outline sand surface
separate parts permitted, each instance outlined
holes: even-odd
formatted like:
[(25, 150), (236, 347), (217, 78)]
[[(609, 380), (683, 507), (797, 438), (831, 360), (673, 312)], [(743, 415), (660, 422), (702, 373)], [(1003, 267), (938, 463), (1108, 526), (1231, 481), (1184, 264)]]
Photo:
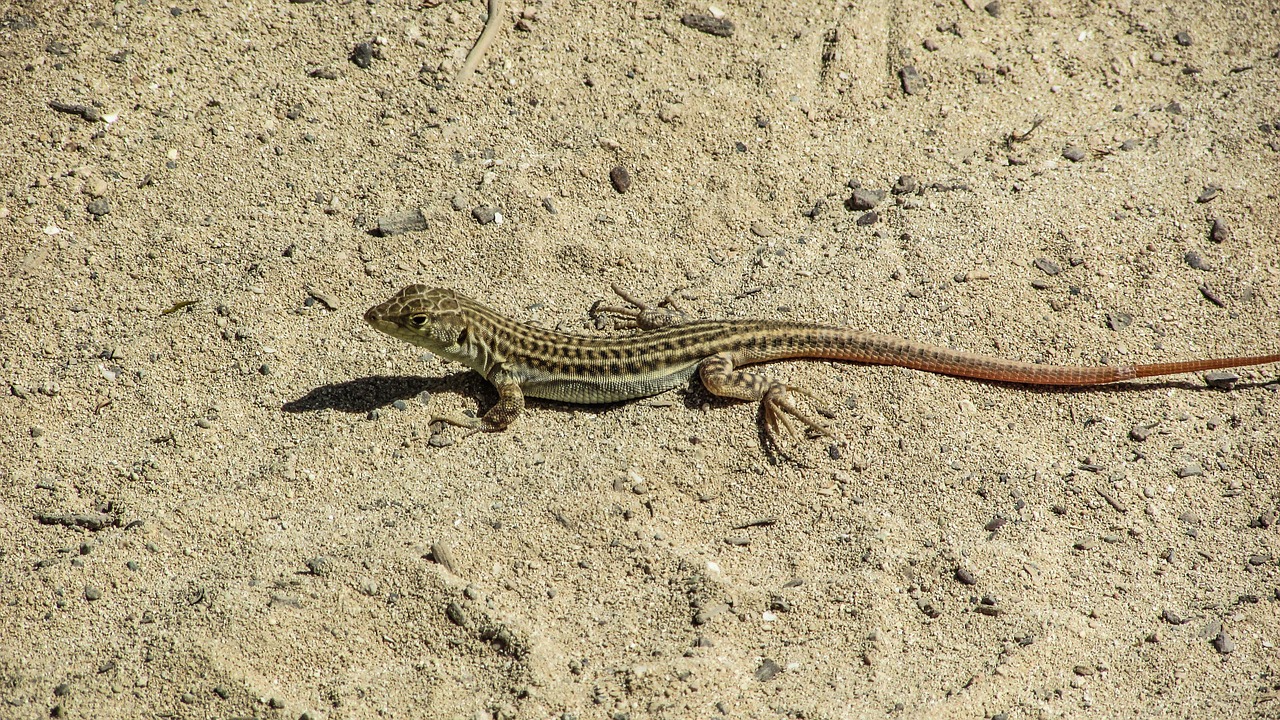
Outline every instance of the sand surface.
[[(481, 377), (370, 330), (360, 314), (409, 282), (446, 285), (542, 326), (599, 333), (587, 311), (616, 282), (654, 300), (675, 290), (696, 315), (828, 321), (1007, 358), (1061, 364), (1135, 363), (1272, 352), (1280, 348), (1280, 18), (1273, 3), (845, 2), (719, 3), (735, 31), (719, 37), (681, 23), (706, 5), (547, 0), (503, 9), (499, 34), (468, 84), (453, 81), (487, 14), (479, 2), (34, 2), (0, 3), (0, 718), (839, 718), (1280, 717), (1280, 533), (1280, 367), (1243, 369), (1232, 391), (1192, 374), (1081, 391), (980, 383), (895, 368), (806, 361), (771, 364), (767, 372), (811, 390), (832, 408), (839, 441), (793, 442), (775, 456), (762, 447), (755, 405), (715, 399), (699, 386), (601, 409), (538, 402), (506, 433), (474, 435), (428, 427), (431, 413), (487, 408), (496, 395)], [(851, 185), (886, 193), (871, 211), (850, 208)], [(381, 235), (405, 212), (423, 229)], [(609, 176), (620, 165), (631, 180), (622, 193)]]

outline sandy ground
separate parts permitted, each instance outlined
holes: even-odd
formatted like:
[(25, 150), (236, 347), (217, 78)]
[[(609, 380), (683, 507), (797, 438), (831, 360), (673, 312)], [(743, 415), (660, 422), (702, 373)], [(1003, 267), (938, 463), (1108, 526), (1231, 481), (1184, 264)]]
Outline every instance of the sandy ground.
[[(486, 16), (478, 2), (160, 2), (0, 4), (0, 717), (527, 718), (837, 718), (1280, 717), (1280, 535), (1280, 367), (1245, 369), (1230, 392), (1191, 375), (1085, 391), (1041, 390), (830, 362), (777, 363), (768, 369), (827, 400), (841, 442), (794, 443), (781, 458), (762, 449), (755, 406), (714, 399), (699, 387), (603, 409), (536, 403), (509, 432), (471, 436), (428, 428), (431, 413), (488, 407), (495, 395), (481, 378), (368, 329), (360, 313), (409, 282), (447, 285), (543, 326), (595, 333), (587, 309), (617, 282), (654, 299), (676, 289), (698, 315), (830, 321), (1003, 357), (1067, 364), (1128, 363), (1271, 352), (1280, 347), (1280, 92), (1280, 17), (1272, 3), (899, 2), (721, 3), (733, 35), (710, 35), (681, 22), (707, 5), (546, 1), (504, 10), (501, 32), (470, 84), (452, 81)], [(380, 235), (379, 219), (417, 211), (425, 229)], [(887, 193), (871, 213), (846, 206), (852, 185)], [(609, 179), (617, 165), (632, 179), (623, 193)], [(502, 222), (479, 223), (476, 208), (496, 209)], [(349, 59), (367, 41), (367, 68)]]

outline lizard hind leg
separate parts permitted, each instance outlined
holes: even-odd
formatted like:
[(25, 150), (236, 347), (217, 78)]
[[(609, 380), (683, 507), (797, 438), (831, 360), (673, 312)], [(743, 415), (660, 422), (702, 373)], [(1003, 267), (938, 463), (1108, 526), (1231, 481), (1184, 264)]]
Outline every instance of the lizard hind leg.
[(730, 353), (720, 353), (703, 360), (699, 366), (699, 373), (705, 388), (714, 395), (761, 402), (762, 420), (769, 439), (778, 445), (783, 429), (794, 438), (801, 435), (797, 428), (797, 422), (820, 435), (832, 437), (833, 433), (818, 421), (804, 412), (795, 403), (791, 393), (801, 394), (816, 400), (813, 394), (801, 388), (771, 379), (760, 373), (735, 368), (734, 359)]
[(649, 330), (682, 324), (689, 319), (689, 315), (672, 294), (666, 297), (655, 306), (649, 305), (622, 287), (615, 284), (610, 287), (629, 307), (610, 306), (597, 302), (591, 309), (591, 316), (614, 315), (614, 323), (618, 328)]

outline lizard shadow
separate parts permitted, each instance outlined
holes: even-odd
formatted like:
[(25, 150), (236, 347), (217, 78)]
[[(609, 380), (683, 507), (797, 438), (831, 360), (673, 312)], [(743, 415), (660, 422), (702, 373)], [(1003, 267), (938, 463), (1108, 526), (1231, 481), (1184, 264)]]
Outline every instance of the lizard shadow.
[(369, 376), (317, 387), (298, 398), (285, 403), (281, 409), (292, 414), (330, 410), (354, 414), (366, 414), (376, 409), (388, 406), (397, 400), (416, 398), (424, 391), (432, 393), (457, 388), (460, 383), (452, 376), (437, 378), (414, 376)]

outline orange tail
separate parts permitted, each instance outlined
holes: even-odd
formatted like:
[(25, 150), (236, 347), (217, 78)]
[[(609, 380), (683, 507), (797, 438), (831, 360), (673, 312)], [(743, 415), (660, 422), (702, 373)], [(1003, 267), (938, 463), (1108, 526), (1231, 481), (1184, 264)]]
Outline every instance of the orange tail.
[(1138, 378), (1197, 372), (1208, 370), (1239, 367), (1280, 362), (1280, 353), (1262, 356), (1222, 358), (1165, 363), (1143, 364), (1134, 366), (1135, 373)]

